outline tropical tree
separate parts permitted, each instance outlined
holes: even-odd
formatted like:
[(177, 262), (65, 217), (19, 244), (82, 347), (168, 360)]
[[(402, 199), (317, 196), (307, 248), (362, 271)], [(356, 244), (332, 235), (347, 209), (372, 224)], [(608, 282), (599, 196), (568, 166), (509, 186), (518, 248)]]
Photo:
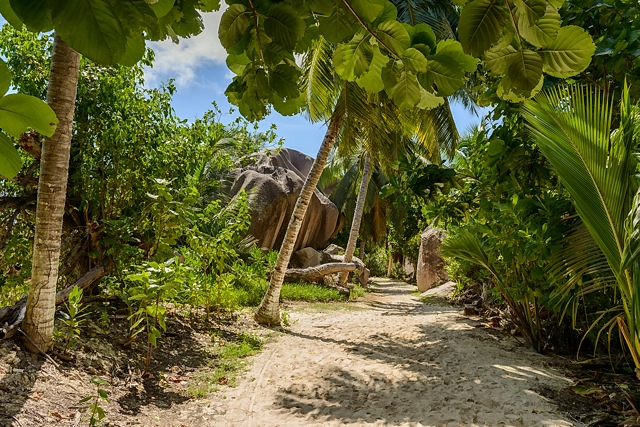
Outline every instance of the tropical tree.
[(202, 31), (202, 21), (197, 9), (212, 10), (218, 7), (217, 1), (202, 0), (188, 4), (177, 3), (173, 0), (163, 0), (151, 4), (126, 0), (117, 1), (101, 0), (91, 2), (26, 0), (3, 2), (1, 11), (6, 20), (19, 29), (23, 24), (30, 30), (36, 32), (55, 30), (55, 38), (47, 97), (61, 124), (51, 140), (44, 142), (38, 190), (37, 222), (34, 242), (31, 285), (23, 327), (28, 338), (27, 347), (33, 351), (46, 351), (51, 348), (62, 222), (65, 201), (72, 127), (80, 57), (80, 52), (98, 63), (132, 65), (141, 58), (145, 50), (145, 38), (164, 39), (171, 36), (176, 40), (178, 35), (187, 36)]
[[(573, 286), (587, 274), (598, 274), (599, 279), (612, 278), (619, 295), (619, 306), (614, 308), (613, 315), (603, 328), (618, 326), (636, 367), (636, 375), (640, 378), (640, 247), (640, 194), (638, 178), (638, 130), (637, 113), (631, 105), (628, 87), (624, 89), (618, 110), (614, 104), (612, 94), (591, 86), (557, 87), (524, 104), (524, 115), (537, 144), (551, 164), (570, 195), (584, 226), (568, 237), (566, 241), (572, 254), (558, 257), (559, 269)], [(601, 289), (602, 285), (585, 280), (584, 292)], [(587, 231), (595, 245), (584, 238)], [(610, 309), (600, 317), (612, 313)], [(616, 129), (614, 123), (620, 123)]]

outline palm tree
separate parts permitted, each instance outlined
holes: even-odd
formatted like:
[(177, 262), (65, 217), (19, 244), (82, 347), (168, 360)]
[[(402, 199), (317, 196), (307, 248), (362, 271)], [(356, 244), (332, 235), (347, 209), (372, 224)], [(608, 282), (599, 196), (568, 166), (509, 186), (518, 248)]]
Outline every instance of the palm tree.
[(66, 194), (73, 120), (80, 59), (80, 55), (68, 45), (56, 34), (54, 38), (47, 98), (47, 102), (56, 114), (59, 123), (52, 137), (44, 139), (42, 146), (32, 266), (32, 275), (25, 316), (22, 327), (28, 338), (26, 345), (32, 351), (46, 352), (51, 346), (54, 324), (55, 300), (61, 242), (62, 224)]
[[(579, 277), (586, 273), (600, 272), (602, 277), (611, 277), (620, 295), (620, 306), (601, 330), (617, 325), (632, 356), (636, 369), (636, 374), (640, 380), (640, 189), (637, 176), (637, 158), (639, 127), (630, 102), (628, 87), (624, 89), (618, 110), (614, 107), (613, 96), (595, 87), (581, 85), (555, 88), (524, 104), (524, 114), (535, 141), (549, 161), (570, 195), (577, 211), (594, 244), (590, 244), (579, 231), (567, 240), (568, 245), (580, 239), (580, 250), (561, 260), (563, 272)], [(620, 122), (617, 129), (612, 128), (613, 122)]]

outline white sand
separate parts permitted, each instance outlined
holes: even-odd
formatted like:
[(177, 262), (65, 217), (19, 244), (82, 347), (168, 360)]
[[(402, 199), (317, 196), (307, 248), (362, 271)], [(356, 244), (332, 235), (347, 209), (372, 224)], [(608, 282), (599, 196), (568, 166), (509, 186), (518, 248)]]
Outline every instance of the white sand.
[(424, 304), (410, 292), (416, 288), (400, 282), (378, 280), (375, 286), (376, 292), (368, 297), (369, 302), (358, 304), (358, 310), (328, 306), (326, 310), (310, 309), (294, 310), (289, 313), (292, 323), (288, 333), (277, 336), (253, 361), (249, 372), (244, 375), (238, 387), (217, 393), (210, 399), (197, 404), (201, 410), (196, 418), (192, 407), (188, 415), (175, 413), (174, 425), (201, 426), (331, 426), (354, 425), (435, 426), (564, 426), (580, 425), (558, 411), (554, 405), (538, 393), (542, 389), (562, 389), (572, 382), (547, 366), (548, 359), (523, 346), (509, 337), (497, 336), (477, 327), (478, 323), (462, 316), (459, 308)]

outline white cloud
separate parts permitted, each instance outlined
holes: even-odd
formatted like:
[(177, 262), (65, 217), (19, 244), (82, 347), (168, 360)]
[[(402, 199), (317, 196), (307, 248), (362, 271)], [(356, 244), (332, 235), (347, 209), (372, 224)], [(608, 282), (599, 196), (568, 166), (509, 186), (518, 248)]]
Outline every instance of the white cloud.
[(155, 60), (153, 68), (145, 68), (145, 79), (148, 86), (155, 86), (161, 81), (170, 78), (174, 78), (178, 86), (186, 87), (197, 83), (198, 68), (213, 64), (224, 64), (227, 55), (218, 38), (218, 29), (221, 16), (226, 7), (223, 3), (220, 11), (203, 14), (204, 30), (201, 34), (187, 39), (180, 39), (178, 45), (169, 40), (148, 43), (155, 52)]

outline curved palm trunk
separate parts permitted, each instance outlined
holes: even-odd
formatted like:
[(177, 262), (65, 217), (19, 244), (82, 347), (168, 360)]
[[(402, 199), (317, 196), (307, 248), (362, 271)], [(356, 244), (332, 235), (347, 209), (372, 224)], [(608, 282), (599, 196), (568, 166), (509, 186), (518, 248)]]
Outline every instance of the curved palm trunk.
[[(365, 154), (363, 169), (363, 173), (361, 181), (353, 219), (350, 231), (348, 243), (346, 249), (345, 249), (344, 262), (351, 262), (355, 250), (361, 222), (363, 214), (369, 182), (372, 174), (371, 161), (370, 155), (367, 151)], [(348, 278), (348, 273), (341, 273), (339, 283), (341, 284), (345, 284)]]
[(267, 325), (280, 325), (279, 303), (280, 293), (288, 265), (303, 221), (314, 190), (319, 180), (331, 150), (336, 140), (342, 121), (342, 115), (334, 115), (331, 119), (326, 133), (315, 160), (304, 184), (293, 211), (271, 278), (270, 284), (264, 297), (254, 316), (257, 323)]
[(59, 123), (53, 136), (44, 140), (42, 146), (32, 266), (32, 276), (25, 317), (22, 327), (28, 338), (26, 345), (29, 350), (46, 352), (51, 347), (54, 324), (55, 300), (61, 242), (62, 224), (66, 196), (72, 129), (80, 59), (80, 55), (65, 43), (59, 36), (55, 35), (54, 40), (48, 88), (47, 101), (58, 117)]

